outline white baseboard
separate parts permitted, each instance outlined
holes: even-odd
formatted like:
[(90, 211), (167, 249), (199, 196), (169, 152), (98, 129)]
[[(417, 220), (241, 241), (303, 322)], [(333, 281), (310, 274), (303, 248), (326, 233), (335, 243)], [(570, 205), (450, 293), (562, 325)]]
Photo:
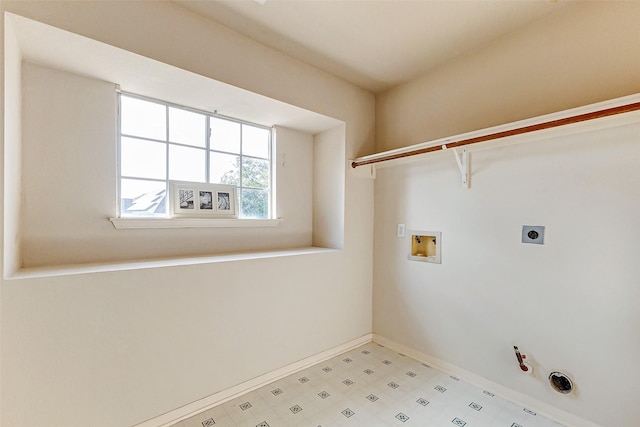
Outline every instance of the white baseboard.
[(359, 338), (283, 367), (206, 397), (161, 415), (137, 424), (132, 427), (166, 427), (242, 395), (257, 389), (271, 382), (276, 381), (287, 376), (362, 345), (372, 341), (373, 334), (367, 334)]
[(304, 359), (219, 392), (138, 424), (132, 427), (168, 427), (178, 422), (268, 384), (357, 347), (372, 341), (432, 366), (469, 383), (490, 391), (501, 397), (533, 410), (542, 415), (564, 424), (569, 427), (603, 427), (559, 409), (523, 393), (518, 392), (454, 365), (408, 347), (376, 334), (367, 334), (357, 339)]
[(486, 390), (490, 390), (494, 394), (518, 404), (536, 411), (539, 414), (571, 427), (603, 427), (599, 425), (576, 416), (548, 404), (525, 394), (506, 387), (478, 375), (465, 370), (454, 365), (415, 350), (376, 334), (372, 334), (374, 342), (384, 346), (441, 370), (447, 373)]

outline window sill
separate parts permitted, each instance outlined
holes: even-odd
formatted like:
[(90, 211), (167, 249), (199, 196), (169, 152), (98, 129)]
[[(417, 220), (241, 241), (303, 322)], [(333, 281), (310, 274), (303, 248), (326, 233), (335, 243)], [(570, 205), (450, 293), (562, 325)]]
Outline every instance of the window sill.
[(238, 228), (261, 227), (276, 227), (283, 219), (240, 219), (184, 218), (109, 218), (111, 222), (116, 229), (160, 229), (183, 228)]

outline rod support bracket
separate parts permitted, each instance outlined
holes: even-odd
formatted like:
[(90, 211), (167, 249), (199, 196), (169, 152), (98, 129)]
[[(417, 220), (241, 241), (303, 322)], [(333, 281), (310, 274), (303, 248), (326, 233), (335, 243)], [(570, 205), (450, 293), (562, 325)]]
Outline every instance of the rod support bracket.
[(354, 164), (354, 160), (348, 160), (347, 168), (352, 175), (363, 178), (376, 179), (376, 164), (371, 164), (361, 165), (356, 167)]
[[(465, 146), (460, 154), (454, 149), (451, 150), (454, 156), (461, 175), (461, 182), (462, 186), (466, 188), (470, 188), (470, 154)], [(446, 145), (443, 145), (443, 149), (446, 149)]]

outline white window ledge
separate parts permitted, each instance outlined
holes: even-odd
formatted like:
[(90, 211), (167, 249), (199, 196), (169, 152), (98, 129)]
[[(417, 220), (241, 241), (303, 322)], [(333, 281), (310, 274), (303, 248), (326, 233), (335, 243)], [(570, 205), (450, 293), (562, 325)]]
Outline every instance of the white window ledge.
[(116, 229), (158, 229), (181, 228), (213, 228), (217, 227), (224, 228), (272, 227), (277, 226), (283, 219), (241, 219), (197, 218), (109, 218), (111, 222)]

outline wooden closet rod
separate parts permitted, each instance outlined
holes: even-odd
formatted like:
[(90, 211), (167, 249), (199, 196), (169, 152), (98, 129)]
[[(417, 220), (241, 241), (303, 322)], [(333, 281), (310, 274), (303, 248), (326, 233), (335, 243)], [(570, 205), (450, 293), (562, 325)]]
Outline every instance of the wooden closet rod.
[(453, 142), (448, 142), (443, 145), (439, 145), (418, 149), (400, 153), (386, 155), (371, 159), (351, 162), (352, 168), (402, 158), (413, 156), (436, 151), (479, 143), (506, 137), (518, 135), (541, 130), (548, 129), (571, 124), (615, 115), (640, 110), (640, 102), (633, 103), (577, 115), (513, 129), (465, 139)]

